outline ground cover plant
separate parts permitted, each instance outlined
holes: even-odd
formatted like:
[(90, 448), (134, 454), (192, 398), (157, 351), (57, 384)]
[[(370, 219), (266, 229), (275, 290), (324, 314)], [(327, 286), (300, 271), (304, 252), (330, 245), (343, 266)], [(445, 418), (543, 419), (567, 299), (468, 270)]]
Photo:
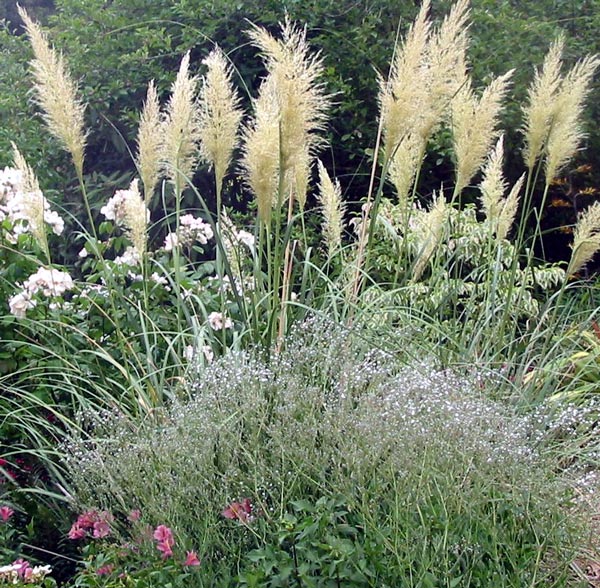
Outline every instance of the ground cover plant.
[[(584, 303), (589, 287), (577, 277), (599, 247), (600, 204), (593, 204), (578, 217), (568, 266), (536, 259), (541, 214), (554, 178), (568, 165), (583, 140), (582, 112), (599, 59), (588, 55), (567, 70), (562, 66), (564, 38), (555, 39), (543, 64), (535, 72), (522, 111), (524, 174), (513, 183), (504, 178), (505, 137), (498, 127), (512, 72), (493, 78), (483, 90), (475, 89), (468, 69), (468, 2), (459, 0), (439, 23), (430, 20), (428, 1), (395, 49), (388, 74), (377, 77), (379, 117), (370, 182), (359, 212), (349, 219), (340, 184), (319, 159), (333, 100), (322, 83), (323, 59), (307, 43), (306, 30), (287, 19), (276, 34), (250, 24), (247, 36), (263, 60), (263, 78), (246, 114), (228, 57), (216, 46), (196, 64), (184, 53), (168, 98), (161, 101), (154, 82), (148, 84), (135, 145), (129, 147), (139, 176), (108, 195), (97, 211), (86, 178), (86, 110), (65, 61), (39, 26), (20, 10), (33, 51), (33, 90), (49, 130), (71, 159), (85, 218), (77, 218), (78, 261), (65, 266), (56, 252), (65, 230), (64, 211), (43, 194), (34, 169), (14, 144), (13, 165), (0, 172), (2, 283), (7, 315), (1, 318), (5, 512), (27, 509), (27, 500), (62, 501), (76, 518), (62, 538), (70, 558), (81, 546), (84, 566), (68, 581), (77, 586), (245, 585), (250, 586), (475, 586), (574, 586), (586, 573), (577, 562), (595, 558), (586, 525), (597, 465), (596, 405), (590, 400), (597, 360), (595, 310)], [(454, 169), (453, 181), (429, 194), (420, 191), (423, 164), (429, 143), (443, 134), (450, 139)], [(226, 205), (232, 175), (255, 200), (253, 214), (238, 219)], [(200, 163), (209, 167), (216, 197), (208, 202), (191, 180)], [(8, 562), (7, 577), (27, 584), (31, 566)], [(8, 473), (17, 462), (32, 473), (26, 488)], [(307, 195), (314, 190), (319, 206), (307, 206)]]

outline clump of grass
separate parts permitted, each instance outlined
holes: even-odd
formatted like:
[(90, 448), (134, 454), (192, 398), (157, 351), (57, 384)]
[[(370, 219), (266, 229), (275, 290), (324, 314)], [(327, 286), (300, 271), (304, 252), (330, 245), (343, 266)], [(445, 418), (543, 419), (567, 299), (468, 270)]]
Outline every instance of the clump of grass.
[[(89, 435), (72, 435), (65, 447), (76, 503), (124, 512), (139, 507), (147, 523), (167, 522), (186, 543), (203, 545), (203, 571), (206, 581), (216, 581), (224, 553), (234, 568), (247, 565), (247, 552), (269, 540), (269, 531), (294, 502), (320, 496), (346, 496), (348, 508), (364, 517), (367, 532), (385, 566), (369, 561), (379, 585), (399, 583), (416, 587), (424, 576), (466, 587), (474, 580), (484, 584), (502, 576), (507, 585), (517, 586), (526, 577), (531, 584), (563, 586), (576, 535), (568, 505), (569, 486), (556, 471), (544, 431), (544, 414), (518, 415), (510, 405), (487, 398), (484, 391), (502, 382), (475, 372), (466, 376), (439, 370), (426, 360), (406, 365), (330, 323), (312, 319), (296, 327), (283, 352), (272, 356), (269, 365), (251, 353), (230, 354), (187, 381), (192, 399), (175, 403), (141, 423), (117, 413), (85, 414)], [(257, 518), (235, 530), (221, 514), (227, 504), (249, 497)]]

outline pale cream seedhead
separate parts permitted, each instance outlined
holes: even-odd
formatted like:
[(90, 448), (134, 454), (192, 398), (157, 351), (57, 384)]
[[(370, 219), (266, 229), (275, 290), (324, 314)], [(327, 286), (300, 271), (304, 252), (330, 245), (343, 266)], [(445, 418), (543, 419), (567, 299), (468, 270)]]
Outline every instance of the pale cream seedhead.
[(518, 209), (520, 196), (520, 192), (523, 186), (525, 178), (525, 174), (522, 174), (521, 176), (513, 186), (508, 196), (504, 199), (502, 207), (498, 218), (496, 230), (496, 238), (499, 240), (506, 239), (515, 219)]
[(128, 229), (128, 235), (133, 245), (142, 258), (146, 250), (147, 242), (147, 227), (149, 212), (139, 190), (139, 182), (137, 178), (131, 182), (128, 192), (128, 196), (124, 201), (124, 222)]
[(576, 273), (589, 262), (600, 248), (600, 202), (595, 202), (582, 213), (577, 223), (574, 233), (574, 238), (572, 246), (573, 253), (567, 271), (567, 275), (570, 276)]
[(140, 119), (137, 141), (138, 154), (136, 160), (144, 188), (144, 200), (148, 204), (160, 177), (161, 165), (161, 157), (163, 150), (163, 131), (159, 101), (154, 81), (151, 81), (148, 86), (146, 101)]
[(523, 154), (526, 165), (531, 172), (536, 162), (543, 152), (556, 115), (557, 97), (562, 81), (561, 73), (562, 55), (564, 47), (564, 38), (561, 34), (550, 48), (543, 63), (541, 70), (536, 70), (533, 82), (528, 91), (528, 103), (523, 107), (524, 123), (525, 145)]
[(183, 191), (184, 185), (192, 175), (198, 160), (199, 122), (199, 116), (196, 104), (197, 77), (190, 75), (189, 70), (190, 55), (188, 51), (183, 58), (175, 81), (171, 88), (171, 96), (167, 105), (165, 119), (163, 123), (164, 140), (163, 147), (163, 159), (166, 175), (175, 186), (179, 192)]
[(504, 152), (503, 143), (503, 135), (501, 135), (495, 147), (490, 154), (487, 162), (483, 169), (483, 178), (479, 186), (481, 197), (480, 199), (483, 211), (489, 223), (495, 228), (503, 205), (504, 194), (507, 186), (503, 173)]
[(502, 76), (494, 79), (483, 92), (478, 99), (467, 80), (451, 102), (451, 126), (453, 138), (453, 144), (456, 161), (456, 183), (455, 190), (458, 194), (469, 182), (484, 162), (487, 154), (493, 142), (498, 135), (496, 128), (502, 107), (502, 103), (508, 90), (513, 69)]
[(428, 101), (428, 42), (431, 26), (427, 16), (431, 1), (425, 0), (416, 19), (410, 28), (402, 44), (396, 48), (388, 80), (379, 77), (379, 92), (378, 97), (383, 135), (383, 148), (385, 160), (389, 160), (400, 143), (413, 129), (423, 113), (424, 108)]
[(70, 153), (78, 173), (83, 174), (83, 166), (86, 137), (84, 121), (84, 115), (85, 107), (77, 96), (77, 89), (67, 70), (63, 57), (51, 47), (45, 34), (37, 23), (32, 20), (24, 9), (18, 6), (19, 13), (23, 21), (34, 52), (35, 57), (31, 64), (35, 80), (34, 88), (38, 103), (43, 111), (44, 117), (50, 131), (60, 142), (65, 150)]
[(486, 221), (499, 241), (506, 238), (514, 220), (518, 207), (519, 193), (526, 175), (522, 175), (512, 188), (508, 196), (504, 197), (507, 186), (503, 173), (504, 154), (503, 135), (498, 140), (496, 145), (490, 154), (483, 170), (483, 178), (479, 187), (481, 194), (481, 202), (483, 211), (486, 217)]
[(243, 175), (247, 184), (257, 200), (258, 215), (260, 220), (266, 224), (270, 222), (272, 210), (277, 200), (279, 177), (279, 115), (279, 104), (273, 78), (267, 77), (261, 85), (258, 98), (253, 100), (254, 118), (245, 128), (243, 134), (243, 154), (241, 163)]
[(42, 192), (36, 175), (14, 143), (12, 143), (14, 164), (16, 169), (20, 171), (22, 175), (22, 183), (20, 187), (22, 194), (24, 208), (23, 212), (26, 216), (30, 231), (44, 251), (48, 252), (47, 238), (44, 221), (46, 202)]
[[(282, 40), (275, 39), (265, 30), (256, 26), (248, 33), (255, 45), (262, 51), (269, 77), (274, 90), (278, 107), (280, 146), (280, 171), (287, 186), (301, 191), (294, 194), (285, 194), (297, 199), (301, 204), (305, 201), (306, 191), (302, 192), (303, 186), (307, 185), (307, 170), (310, 169), (314, 153), (323, 141), (318, 132), (324, 129), (330, 104), (330, 97), (326, 95), (320, 79), (323, 69), (322, 59), (319, 54), (311, 53), (306, 38), (306, 29), (299, 28), (286, 19), (282, 27)], [(292, 182), (288, 181), (289, 176), (296, 177)]]
[(239, 105), (240, 99), (232, 84), (232, 72), (225, 57), (220, 49), (216, 48), (207, 56), (203, 62), (208, 68), (206, 74), (202, 77), (199, 101), (199, 120), (200, 154), (203, 160), (214, 168), (216, 183), (220, 186), (230, 164), (233, 151), (238, 143), (238, 131), (243, 113)]
[(321, 161), (318, 161), (319, 181), (319, 188), (318, 199), (322, 208), (323, 220), (323, 232), (328, 251), (330, 256), (337, 252), (341, 247), (342, 228), (344, 213), (344, 206), (342, 202), (341, 188), (338, 181), (333, 182)]
[(442, 238), (448, 215), (448, 206), (442, 193), (439, 193), (435, 198), (431, 208), (424, 217), (420, 227), (421, 233), (419, 236), (420, 248), (417, 258), (413, 267), (413, 273), (412, 280), (415, 281), (419, 280)]
[(422, 139), (425, 144), (444, 117), (450, 102), (463, 84), (467, 74), (467, 51), (469, 44), (468, 30), (470, 13), (468, 0), (459, 0), (452, 7), (450, 12), (444, 19), (440, 27), (434, 31), (428, 44), (428, 51), (429, 70), (427, 99), (428, 105), (421, 110), (422, 119), (419, 125)]
[(412, 200), (409, 196), (412, 187), (418, 170), (422, 162), (424, 147), (421, 137), (410, 134), (404, 137), (395, 150), (388, 168), (388, 175), (390, 180), (394, 185), (401, 210), (408, 211)]
[(600, 63), (600, 59), (596, 56), (587, 56), (576, 64), (567, 74), (562, 82), (560, 90), (556, 97), (553, 123), (550, 128), (547, 141), (546, 170), (546, 181), (547, 185), (552, 181), (577, 152), (585, 135), (582, 122), (582, 117), (586, 99), (590, 91), (594, 75)]

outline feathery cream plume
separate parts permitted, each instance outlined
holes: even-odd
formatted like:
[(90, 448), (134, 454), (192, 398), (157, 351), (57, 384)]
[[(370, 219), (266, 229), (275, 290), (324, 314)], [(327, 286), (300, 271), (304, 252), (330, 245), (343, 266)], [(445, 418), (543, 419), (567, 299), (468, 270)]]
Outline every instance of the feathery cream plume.
[(421, 165), (423, 154), (423, 145), (421, 139), (416, 137), (411, 133), (403, 138), (395, 150), (390, 162), (388, 169), (388, 175), (396, 190), (399, 205), (401, 210), (406, 211), (409, 209), (409, 193), (414, 183), (417, 171)]
[(424, 0), (418, 15), (408, 32), (401, 46), (396, 48), (388, 80), (378, 77), (379, 87), (378, 97), (383, 135), (383, 151), (386, 162), (391, 158), (403, 139), (413, 130), (417, 121), (422, 114), (423, 108), (427, 102), (428, 54), (427, 56), (428, 42), (431, 26), (427, 16), (431, 0)]
[(483, 178), (479, 186), (482, 208), (487, 220), (494, 228), (494, 232), (496, 232), (496, 226), (503, 204), (502, 202), (507, 185), (503, 173), (504, 150), (503, 146), (504, 138), (502, 134), (499, 138), (495, 147), (490, 154), (487, 162), (483, 169)]
[(34, 88), (37, 95), (37, 100), (44, 113), (44, 118), (50, 131), (61, 143), (63, 147), (71, 154), (77, 172), (82, 176), (86, 135), (84, 131), (84, 115), (85, 107), (78, 98), (76, 85), (68, 73), (62, 54), (56, 52), (50, 45), (46, 35), (39, 25), (33, 21), (22, 7), (18, 6), (19, 13), (25, 25), (26, 31), (32, 46), (35, 58), (31, 63), (35, 80)]
[[(317, 133), (324, 128), (330, 101), (324, 90), (323, 85), (318, 81), (323, 71), (322, 59), (319, 54), (311, 54), (306, 39), (306, 29), (300, 29), (286, 20), (282, 27), (282, 40), (276, 40), (264, 29), (256, 26), (248, 33), (253, 42), (262, 52), (277, 101), (278, 110), (280, 145), (280, 170), (285, 188), (301, 189), (306, 185), (307, 171), (315, 151), (323, 142)], [(305, 200), (305, 192), (292, 194), (302, 204)]]
[(495, 147), (490, 154), (483, 170), (483, 178), (479, 187), (481, 194), (481, 203), (486, 220), (498, 240), (505, 239), (511, 227), (518, 208), (519, 193), (526, 175), (522, 175), (512, 188), (508, 196), (504, 198), (507, 185), (503, 173), (504, 151), (504, 136), (501, 135)]
[(494, 79), (483, 92), (480, 98), (476, 97), (468, 78), (451, 103), (451, 122), (454, 150), (456, 161), (456, 178), (455, 193), (459, 193), (467, 185), (483, 163), (492, 143), (497, 135), (496, 127), (502, 106), (502, 101), (507, 93), (513, 69), (505, 74)]
[(22, 182), (20, 188), (22, 195), (23, 215), (25, 216), (29, 226), (29, 230), (33, 235), (44, 252), (49, 256), (47, 237), (44, 221), (46, 206), (46, 201), (40, 188), (38, 180), (33, 170), (29, 165), (15, 144), (12, 142), (14, 164), (16, 169), (20, 171), (22, 175)]
[(160, 109), (160, 105), (154, 81), (151, 81), (148, 86), (147, 95), (141, 115), (138, 132), (137, 143), (138, 152), (136, 160), (144, 188), (144, 202), (149, 203), (160, 176), (161, 160), (163, 145), (163, 130)]
[(523, 107), (524, 121), (523, 131), (525, 135), (525, 145), (523, 154), (526, 166), (531, 172), (536, 162), (543, 152), (556, 114), (556, 102), (558, 93), (561, 86), (562, 78), (560, 73), (564, 46), (564, 37), (562, 33), (552, 44), (544, 60), (541, 70), (536, 70), (533, 82), (528, 91), (528, 103)]
[(546, 170), (546, 184), (548, 185), (575, 154), (585, 136), (582, 125), (582, 115), (586, 100), (591, 88), (591, 83), (596, 70), (600, 64), (600, 59), (596, 56), (586, 56), (575, 65), (567, 74), (562, 82), (560, 91), (557, 97), (553, 123), (550, 129), (547, 141)]
[(318, 200), (322, 207), (323, 219), (323, 232), (330, 257), (339, 250), (341, 246), (342, 226), (342, 221), (344, 214), (344, 206), (342, 202), (341, 188), (338, 181), (333, 182), (322, 162), (318, 159), (319, 183), (319, 191)]
[(524, 183), (525, 177), (523, 173), (513, 186), (507, 197), (505, 198), (501, 209), (499, 215), (496, 228), (496, 239), (501, 240), (506, 239), (511, 228), (518, 210), (519, 200), (519, 195)]
[(257, 201), (258, 215), (260, 220), (268, 225), (270, 221), (273, 208), (277, 199), (279, 166), (279, 106), (273, 78), (267, 77), (261, 85), (258, 98), (253, 100), (254, 118), (244, 130), (243, 135), (243, 154), (241, 164), (245, 180)]
[(124, 212), (124, 223), (126, 226), (128, 235), (133, 245), (141, 257), (142, 257), (146, 250), (147, 240), (147, 225), (149, 218), (149, 212), (139, 190), (139, 182), (137, 178), (131, 182), (127, 197), (123, 200)]
[(420, 227), (421, 232), (418, 236), (421, 244), (413, 269), (412, 281), (416, 281), (420, 279), (442, 237), (447, 217), (448, 207), (442, 192), (435, 199), (431, 208), (427, 214), (423, 216), (423, 221)]
[(220, 49), (216, 48), (202, 61), (208, 68), (202, 79), (199, 101), (199, 120), (200, 152), (202, 159), (214, 168), (216, 184), (220, 195), (220, 187), (231, 161), (232, 154), (238, 143), (238, 130), (242, 116), (242, 111), (239, 106), (241, 100), (232, 85), (232, 75), (231, 70), (224, 55)]
[(163, 160), (167, 176), (180, 194), (183, 190), (185, 183), (191, 176), (198, 159), (199, 119), (195, 101), (195, 96), (198, 78), (189, 74), (189, 67), (190, 55), (188, 51), (183, 58), (175, 81), (171, 88), (171, 96), (167, 105), (166, 116), (163, 125), (164, 139)]
[(420, 109), (421, 119), (418, 123), (417, 130), (423, 141), (423, 152), (429, 138), (443, 119), (450, 102), (464, 82), (467, 69), (467, 59), (466, 55), (469, 43), (468, 30), (469, 25), (468, 21), (470, 13), (468, 0), (458, 0), (452, 7), (449, 14), (445, 17), (440, 27), (434, 31), (429, 42), (427, 51), (429, 64), (428, 86), (426, 95), (427, 105)]
[(567, 277), (576, 273), (587, 263), (592, 259), (597, 251), (600, 250), (600, 202), (595, 202), (582, 213), (575, 228), (573, 244), (571, 245), (573, 251), (567, 271)]

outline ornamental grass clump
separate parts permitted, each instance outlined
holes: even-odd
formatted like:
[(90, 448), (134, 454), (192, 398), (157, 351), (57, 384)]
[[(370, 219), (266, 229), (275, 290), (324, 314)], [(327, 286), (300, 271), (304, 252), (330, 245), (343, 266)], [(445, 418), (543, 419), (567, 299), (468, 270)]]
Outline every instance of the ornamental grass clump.
[[(185, 382), (191, 399), (176, 401), (139, 423), (117, 412), (84, 414), (86, 434), (72, 434), (64, 447), (74, 500), (82, 506), (113, 510), (117, 517), (138, 508), (149, 525), (167, 524), (185, 544), (201, 546), (203, 581), (234, 586), (236, 574), (250, 574), (255, 567), (249, 552), (273, 546), (279, 523), (296, 504), (314, 504), (317, 498), (344, 497), (345, 507), (363, 522), (347, 539), (365, 554), (365, 565), (375, 585), (419, 585), (419, 578), (428, 577), (466, 587), (474, 581), (490, 586), (497, 577), (506, 578), (507, 585), (552, 581), (563, 586), (577, 536), (576, 514), (569, 501), (572, 491), (557, 467), (546, 432), (551, 413), (518, 414), (508, 402), (490, 400), (486, 392), (502, 385), (502, 377), (474, 372), (460, 376), (425, 359), (406, 364), (327, 321), (311, 319), (295, 328), (282, 353), (273, 353), (268, 364), (252, 352), (230, 353)], [(298, 551), (299, 566), (307, 555)]]

